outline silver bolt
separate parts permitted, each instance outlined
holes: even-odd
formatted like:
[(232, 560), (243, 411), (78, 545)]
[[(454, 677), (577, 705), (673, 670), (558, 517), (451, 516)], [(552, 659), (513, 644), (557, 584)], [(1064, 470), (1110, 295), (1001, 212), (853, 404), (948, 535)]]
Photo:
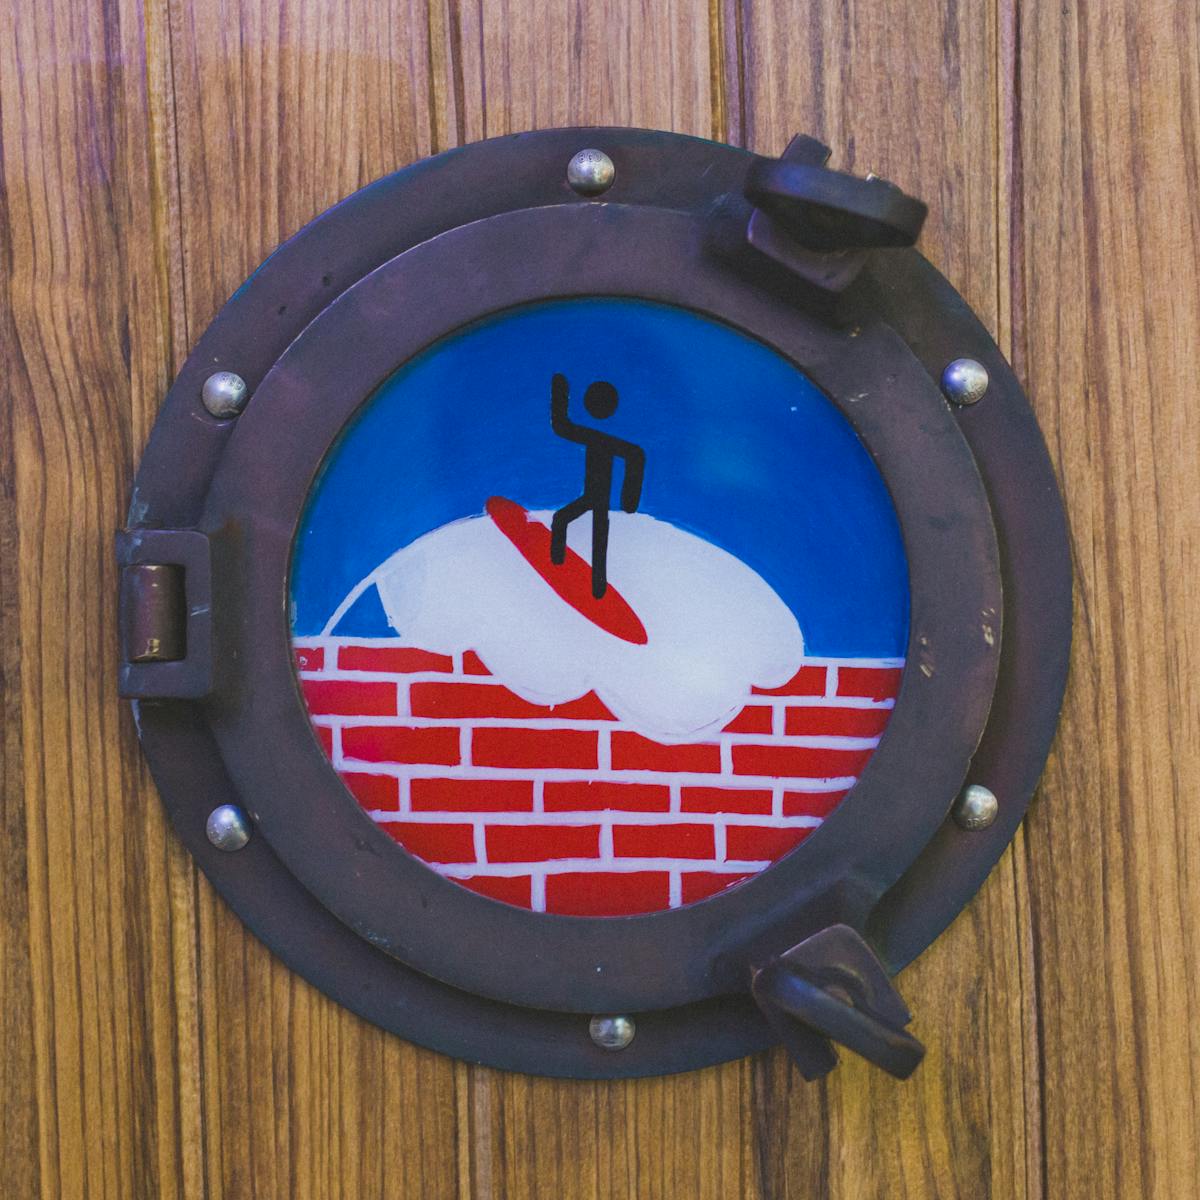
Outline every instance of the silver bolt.
[(226, 852), (241, 850), (249, 841), (252, 829), (248, 816), (240, 807), (230, 804), (224, 804), (214, 809), (209, 815), (206, 825), (206, 833), (209, 840), (216, 848)]
[(596, 1016), (591, 1018), (589, 1025), (589, 1034), (595, 1044), (607, 1050), (621, 1050), (627, 1047), (635, 1037), (636, 1029), (634, 1021), (630, 1017), (617, 1015), (618, 1016)]
[(972, 784), (965, 787), (955, 802), (952, 811), (956, 823), (965, 830), (976, 831), (988, 828), (995, 820), (999, 811), (999, 803), (995, 794), (984, 785)]
[(205, 380), (202, 390), (202, 401), (207, 411), (216, 418), (225, 419), (236, 417), (244, 409), (249, 398), (247, 386), (243, 378), (235, 373), (227, 371), (220, 371), (211, 375)]
[(608, 190), (615, 180), (615, 167), (611, 158), (601, 150), (590, 148), (577, 152), (571, 159), (567, 168), (567, 181), (578, 194), (589, 196), (596, 196)]
[(977, 361), (969, 358), (960, 358), (951, 362), (944, 370), (941, 383), (943, 391), (950, 400), (959, 405), (973, 405), (983, 398), (989, 384), (989, 376), (985, 367)]

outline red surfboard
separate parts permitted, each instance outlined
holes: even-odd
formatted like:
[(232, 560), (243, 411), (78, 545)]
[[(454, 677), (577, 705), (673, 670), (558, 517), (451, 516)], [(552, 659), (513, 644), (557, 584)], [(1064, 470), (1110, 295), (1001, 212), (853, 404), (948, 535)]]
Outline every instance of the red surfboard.
[(592, 595), (591, 565), (568, 546), (564, 563), (556, 564), (550, 560), (551, 532), (547, 526), (531, 518), (521, 505), (502, 497), (492, 497), (486, 503), (486, 511), (497, 527), (538, 574), (564, 602), (606, 633), (633, 644), (644, 645), (649, 641), (644, 626), (629, 604), (610, 582), (601, 600)]

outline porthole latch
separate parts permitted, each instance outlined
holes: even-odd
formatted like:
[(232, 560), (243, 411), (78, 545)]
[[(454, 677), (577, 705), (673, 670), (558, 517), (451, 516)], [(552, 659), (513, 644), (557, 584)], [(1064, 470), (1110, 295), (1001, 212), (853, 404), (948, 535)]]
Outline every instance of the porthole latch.
[(796, 945), (753, 973), (752, 993), (762, 1013), (794, 1059), (805, 1078), (812, 1081), (830, 1072), (838, 1061), (832, 1042), (845, 1046), (896, 1077), (907, 1078), (921, 1062), (926, 1049), (905, 1027), (912, 1017), (875, 953), (851, 927), (840, 924), (831, 926)]
[(874, 250), (913, 246), (927, 216), (927, 205), (886, 180), (872, 174), (864, 177), (829, 169), (830, 148), (810, 136), (796, 135), (779, 158), (757, 158), (747, 169), (743, 191), (753, 210), (745, 227), (745, 244), (812, 288), (825, 300), (838, 296), (853, 283)]

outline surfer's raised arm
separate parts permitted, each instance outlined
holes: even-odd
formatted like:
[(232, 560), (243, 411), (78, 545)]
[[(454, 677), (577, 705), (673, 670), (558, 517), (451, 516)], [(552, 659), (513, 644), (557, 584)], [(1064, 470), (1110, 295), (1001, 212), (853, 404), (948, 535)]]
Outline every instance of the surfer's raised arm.
[(569, 416), (569, 394), (568, 381), (564, 375), (557, 373), (552, 376), (551, 389), (551, 424), (553, 432), (564, 439), (576, 442), (585, 443), (587, 439), (588, 428), (575, 423)]

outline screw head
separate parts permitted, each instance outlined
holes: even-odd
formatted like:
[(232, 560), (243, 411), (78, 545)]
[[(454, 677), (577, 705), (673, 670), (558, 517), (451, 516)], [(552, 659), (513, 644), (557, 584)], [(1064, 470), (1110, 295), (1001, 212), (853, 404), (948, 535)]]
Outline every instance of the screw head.
[(567, 168), (567, 181), (577, 193), (587, 196), (596, 196), (608, 190), (615, 180), (615, 166), (611, 158), (603, 151), (591, 147), (579, 151), (571, 159)]
[(209, 840), (219, 850), (230, 852), (242, 849), (250, 840), (252, 828), (248, 815), (239, 806), (226, 804), (213, 809), (206, 822), (206, 833)]
[(973, 405), (983, 398), (989, 384), (989, 376), (985, 367), (977, 361), (969, 358), (961, 358), (950, 362), (943, 372), (941, 384), (946, 397), (958, 405)]
[(238, 416), (245, 407), (249, 397), (247, 386), (243, 378), (234, 372), (220, 371), (209, 376), (205, 381), (202, 388), (202, 401), (207, 411), (213, 416), (219, 419), (228, 419)]
[(959, 826), (967, 830), (976, 831), (988, 828), (995, 820), (999, 812), (999, 803), (995, 794), (987, 787), (977, 784), (970, 784), (962, 790), (952, 809), (953, 817)]
[(627, 1016), (617, 1015), (613, 1016), (596, 1016), (591, 1018), (589, 1025), (589, 1035), (596, 1045), (608, 1050), (622, 1050), (632, 1042), (636, 1032), (635, 1022)]

